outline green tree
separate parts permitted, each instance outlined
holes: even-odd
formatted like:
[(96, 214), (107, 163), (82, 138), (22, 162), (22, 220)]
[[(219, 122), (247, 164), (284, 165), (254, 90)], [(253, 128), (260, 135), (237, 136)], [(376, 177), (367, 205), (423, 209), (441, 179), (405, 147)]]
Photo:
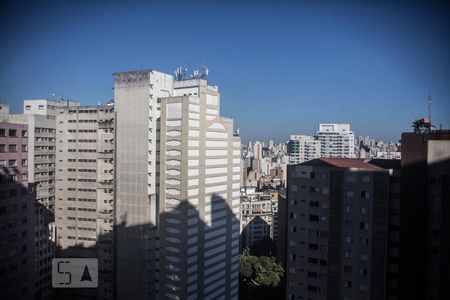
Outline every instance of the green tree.
[(239, 260), (239, 269), (242, 280), (247, 284), (251, 286), (258, 286), (275, 287), (281, 282), (283, 275), (284, 271), (281, 265), (277, 263), (275, 257), (261, 256), (256, 256), (250, 255), (249, 250), (245, 249)]

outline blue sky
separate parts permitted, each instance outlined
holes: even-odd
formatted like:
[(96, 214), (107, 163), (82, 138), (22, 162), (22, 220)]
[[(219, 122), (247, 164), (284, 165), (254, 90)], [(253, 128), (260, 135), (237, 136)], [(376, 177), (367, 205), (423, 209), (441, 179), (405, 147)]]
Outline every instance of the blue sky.
[(0, 5), (0, 99), (10, 104), (15, 112), (21, 112), (23, 99), (60, 97), (70, 97), (89, 105), (113, 99), (113, 72), (149, 68), (171, 73), (180, 65), (195, 68), (204, 64), (210, 68), (209, 83), (220, 87), (222, 100), (222, 115), (232, 116), (244, 140), (253, 139), (284, 141), (291, 134), (313, 134), (319, 123), (340, 122), (350, 123), (356, 135), (369, 135), (379, 139), (397, 141), (402, 131), (410, 131), (412, 121), (427, 114), (426, 98), (430, 90), (433, 98), (433, 122), (450, 129), (450, 8), (446, 3), (406, 3), (389, 4), (349, 1), (264, 1), (240, 3), (236, 1), (180, 1), (149, 2), (99, 1), (3, 1)]

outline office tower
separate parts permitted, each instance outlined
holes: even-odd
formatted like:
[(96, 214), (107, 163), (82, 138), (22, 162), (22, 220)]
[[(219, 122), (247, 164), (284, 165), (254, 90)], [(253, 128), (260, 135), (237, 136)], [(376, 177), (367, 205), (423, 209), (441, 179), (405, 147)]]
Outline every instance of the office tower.
[(354, 132), (350, 130), (350, 124), (319, 124), (319, 130), (317, 133), (318, 139), (321, 144), (321, 157), (338, 158), (355, 158)]
[[(27, 125), (7, 123), (2, 120), (0, 124), (0, 290), (3, 299), (34, 299), (35, 286), (34, 275), (35, 261), (34, 257), (35, 239), (35, 229), (34, 194), (28, 184), (28, 130)], [(3, 111), (9, 109), (4, 105), (0, 105)]]
[(36, 216), (35, 233), (36, 237), (35, 260), (36, 299), (46, 299), (50, 297), (52, 293), (51, 282), (51, 261), (55, 254), (55, 225), (54, 221), (55, 187), (55, 153), (56, 115), (65, 107), (79, 106), (79, 102), (67, 100), (24, 100), (24, 114), (10, 114), (8, 109), (2, 109), (1, 118), (11, 123), (18, 124), (23, 124), (28, 126), (28, 181), (35, 190), (36, 208)]
[(385, 299), (386, 248), (388, 228), (389, 171), (356, 159), (321, 158), (300, 164), (288, 166), (288, 175), (287, 198), (288, 202), (287, 237), (287, 294), (289, 299)]
[(58, 292), (65, 293), (64, 298), (79, 298), (84, 293), (88, 294), (92, 291), (97, 299), (112, 299), (114, 278), (113, 254), (113, 197), (114, 185), (113, 181), (114, 165), (114, 112), (113, 105), (107, 106), (83, 106), (67, 108), (56, 116), (56, 178), (55, 189), (56, 205), (57, 253), (57, 257), (98, 258), (99, 278), (99, 286), (96, 290), (82, 291), (75, 289)]
[(157, 132), (160, 126), (157, 122), (160, 114), (159, 98), (171, 96), (173, 92), (173, 79), (170, 75), (151, 70), (142, 71), (114, 73), (114, 107), (116, 114), (116, 141), (115, 180), (116, 189), (115, 196), (116, 220), (117, 228), (116, 232), (117, 282), (117, 295), (119, 299), (130, 298), (137, 299), (146, 297), (155, 298), (156, 264), (156, 233), (155, 226), (157, 225), (159, 208), (156, 197), (159, 182), (157, 180), (157, 154), (158, 149)]
[(300, 135), (290, 135), (290, 139), (288, 143), (288, 147), (287, 152), (289, 156), (289, 164), (296, 164), (300, 163), (321, 157), (321, 142), (312, 136)]
[(278, 198), (272, 198), (268, 191), (258, 193), (254, 187), (241, 187), (240, 197), (241, 201), (241, 219), (240, 217), (241, 224), (240, 228), (241, 236), (241, 250), (251, 246), (256, 242), (264, 240), (266, 238), (276, 239), (277, 233), (278, 202)]
[(206, 81), (198, 77), (188, 80), (178, 77), (175, 83), (170, 75), (151, 70), (115, 73), (116, 149), (116, 221), (118, 225), (116, 238), (117, 254), (117, 298), (141, 298), (145, 297), (166, 299), (214, 298), (220, 294), (230, 299), (237, 297), (238, 290), (239, 204), (239, 193), (241, 168), (240, 147), (240, 138), (233, 135), (233, 123), (231, 119), (220, 117), (220, 103), (218, 87), (208, 86)]
[(206, 80), (196, 78), (189, 80), (178, 80), (174, 82), (174, 97), (161, 98), (160, 165), (159, 175), (160, 183), (159, 204), (160, 220), (159, 229), (159, 283), (160, 297), (170, 299), (215, 299), (221, 296), (225, 299), (238, 299), (239, 208), (239, 195), (241, 168), (240, 138), (233, 135), (233, 120), (220, 116), (220, 95), (217, 87), (208, 86)]
[(449, 265), (450, 245), (450, 200), (450, 130), (437, 130), (423, 134), (403, 133), (401, 139), (401, 178), (400, 233), (400, 283), (399, 287), (400, 299), (448, 299), (450, 283)]

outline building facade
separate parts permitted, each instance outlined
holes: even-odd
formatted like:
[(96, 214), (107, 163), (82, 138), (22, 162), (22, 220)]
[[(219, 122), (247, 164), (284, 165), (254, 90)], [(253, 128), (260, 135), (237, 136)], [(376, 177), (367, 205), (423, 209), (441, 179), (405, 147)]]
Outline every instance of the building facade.
[(296, 164), (300, 163), (321, 157), (321, 141), (317, 140), (314, 136), (298, 135), (291, 135), (289, 140), (288, 145), (289, 164)]
[(34, 269), (35, 265), (35, 205), (33, 188), (28, 182), (28, 129), (27, 125), (0, 122), (0, 288), (3, 299), (34, 299), (35, 295)]
[(450, 200), (450, 130), (437, 130), (423, 134), (409, 133), (402, 133), (401, 160), (400, 245), (400, 263), (399, 267), (400, 279), (399, 285), (400, 299), (409, 299), (413, 298), (426, 299), (448, 299), (450, 295), (450, 267), (449, 263), (450, 245)]
[(385, 170), (357, 159), (332, 159), (323, 158), (288, 167), (287, 202), (287, 263), (287, 299), (384, 299), (386, 292), (385, 284), (386, 278), (386, 259), (388, 228), (389, 173)]
[(115, 73), (116, 146), (116, 223), (118, 227), (116, 238), (117, 244), (117, 294), (119, 298), (130, 297), (138, 298), (147, 297), (155, 299), (211, 299), (223, 294), (228, 299), (236, 299), (238, 292), (239, 206), (239, 191), (241, 176), (240, 137), (233, 135), (233, 120), (220, 116), (220, 95), (217, 87), (208, 85), (201, 77), (174, 80), (170, 75), (151, 70), (133, 72)]
[[(98, 258), (99, 276), (99, 287), (95, 296), (99, 299), (112, 299), (114, 294), (113, 233), (114, 183), (114, 110), (112, 106), (83, 106), (67, 108), (57, 115), (56, 120), (57, 125), (56, 140), (56, 202), (55, 207), (56, 211), (57, 253), (58, 257)], [(66, 297), (81, 297), (76, 289), (64, 295)]]
[(321, 153), (320, 157), (337, 158), (355, 158), (355, 139), (353, 131), (350, 130), (350, 124), (320, 124), (317, 134), (318, 139), (321, 145)]

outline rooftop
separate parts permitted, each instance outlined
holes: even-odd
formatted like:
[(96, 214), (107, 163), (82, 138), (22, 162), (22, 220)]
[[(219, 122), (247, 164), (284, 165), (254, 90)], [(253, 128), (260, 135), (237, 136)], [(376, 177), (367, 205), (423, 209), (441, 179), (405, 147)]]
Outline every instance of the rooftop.
[(366, 169), (381, 170), (383, 169), (379, 167), (366, 162), (362, 159), (352, 158), (318, 158), (320, 159), (315, 159), (301, 164), (301, 165), (312, 166), (332, 166), (342, 168), (353, 168)]

